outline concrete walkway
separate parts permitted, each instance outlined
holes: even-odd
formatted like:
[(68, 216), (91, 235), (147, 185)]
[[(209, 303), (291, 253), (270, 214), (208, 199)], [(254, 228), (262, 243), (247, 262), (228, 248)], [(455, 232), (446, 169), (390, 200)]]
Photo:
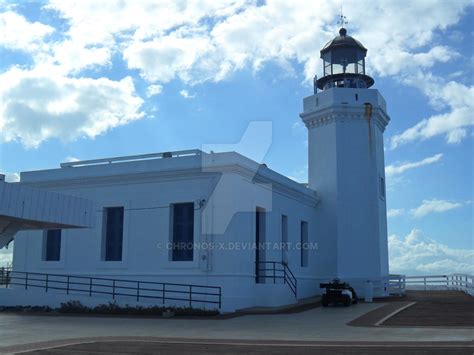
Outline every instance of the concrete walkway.
[(372, 327), (368, 328), (347, 326), (348, 322), (366, 313), (384, 305), (384, 302), (375, 304), (360, 304), (347, 308), (317, 308), (300, 313), (272, 315), (253, 315), (221, 320), (205, 319), (157, 319), (125, 317), (51, 316), (21, 315), (0, 313), (0, 352), (6, 351), (5, 347), (31, 343), (93, 337), (128, 336), (204, 339), (272, 340), (289, 341), (338, 341), (405, 342), (472, 341), (474, 338), (473, 329), (409, 328)]

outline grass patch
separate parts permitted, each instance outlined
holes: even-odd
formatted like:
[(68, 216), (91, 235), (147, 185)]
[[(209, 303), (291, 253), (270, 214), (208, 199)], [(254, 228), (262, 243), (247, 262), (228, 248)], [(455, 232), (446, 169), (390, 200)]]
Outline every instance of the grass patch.
[(84, 305), (78, 301), (74, 300), (61, 304), (60, 308), (53, 308), (46, 306), (4, 306), (0, 307), (0, 312), (31, 313), (51, 313), (74, 314), (83, 314), (122, 315), (158, 316), (160, 316), (167, 311), (173, 312), (176, 317), (184, 316), (205, 317), (215, 316), (219, 314), (219, 310), (207, 310), (185, 307), (175, 307), (153, 306), (148, 307), (124, 305), (126, 306), (120, 306), (115, 303), (101, 304), (94, 307), (89, 307)]

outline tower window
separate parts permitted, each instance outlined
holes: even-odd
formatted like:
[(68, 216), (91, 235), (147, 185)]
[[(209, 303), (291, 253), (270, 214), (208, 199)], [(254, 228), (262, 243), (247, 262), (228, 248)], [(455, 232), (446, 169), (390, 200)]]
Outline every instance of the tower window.
[(380, 177), (380, 181), (379, 185), (380, 191), (380, 197), (383, 199), (385, 199), (385, 194), (386, 196), (385, 192), (386, 190), (385, 183), (385, 179), (384, 177)]
[(61, 239), (61, 229), (55, 230), (47, 230), (45, 234), (44, 249), (44, 258), (42, 258), (46, 261), (60, 261)]
[(355, 98), (357, 102), (358, 100), (358, 94), (355, 94)]

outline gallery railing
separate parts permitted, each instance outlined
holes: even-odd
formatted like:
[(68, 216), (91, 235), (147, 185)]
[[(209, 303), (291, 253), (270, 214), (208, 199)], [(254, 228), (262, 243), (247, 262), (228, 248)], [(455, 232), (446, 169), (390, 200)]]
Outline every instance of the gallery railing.
[(190, 284), (167, 283), (93, 277), (53, 274), (31, 272), (7, 271), (6, 276), (6, 287), (13, 285), (24, 287), (25, 289), (32, 288), (39, 288), (44, 289), (46, 293), (51, 290), (58, 290), (63, 291), (67, 294), (74, 294), (90, 296), (99, 295), (108, 295), (114, 300), (119, 297), (133, 297), (137, 302), (142, 300), (159, 300), (163, 305), (167, 301), (177, 301), (182, 302), (191, 308), (195, 303), (214, 305), (221, 309), (222, 299), (221, 287), (215, 286), (206, 286)]
[(287, 284), (294, 295), (297, 297), (297, 280), (292, 271), (285, 262), (271, 261), (262, 261), (258, 263), (257, 268), (257, 272), (256, 279), (258, 283), (262, 279), (265, 283), (269, 280), (275, 284), (278, 281), (283, 280), (283, 283)]

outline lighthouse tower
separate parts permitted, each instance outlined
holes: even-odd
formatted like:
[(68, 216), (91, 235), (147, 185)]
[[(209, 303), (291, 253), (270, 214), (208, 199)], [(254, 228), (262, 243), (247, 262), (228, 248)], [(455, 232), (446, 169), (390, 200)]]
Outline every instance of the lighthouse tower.
[(304, 111), (300, 116), (308, 129), (309, 155), (309, 187), (317, 191), (321, 199), (318, 209), (320, 222), (317, 227), (318, 238), (329, 256), (327, 263), (328, 274), (324, 277), (338, 277), (363, 289), (363, 282), (371, 281), (374, 287), (374, 295), (382, 295), (388, 292), (383, 280), (388, 274), (388, 255), (383, 133), (390, 119), (386, 112), (386, 103), (381, 94), (375, 89), (370, 89), (374, 83), (374, 79), (366, 74), (365, 61), (367, 50), (360, 42), (348, 35), (346, 28), (341, 28), (338, 36), (325, 45), (320, 52), (323, 63), (323, 76), (314, 82), (315, 86), (315, 94), (304, 99)]

